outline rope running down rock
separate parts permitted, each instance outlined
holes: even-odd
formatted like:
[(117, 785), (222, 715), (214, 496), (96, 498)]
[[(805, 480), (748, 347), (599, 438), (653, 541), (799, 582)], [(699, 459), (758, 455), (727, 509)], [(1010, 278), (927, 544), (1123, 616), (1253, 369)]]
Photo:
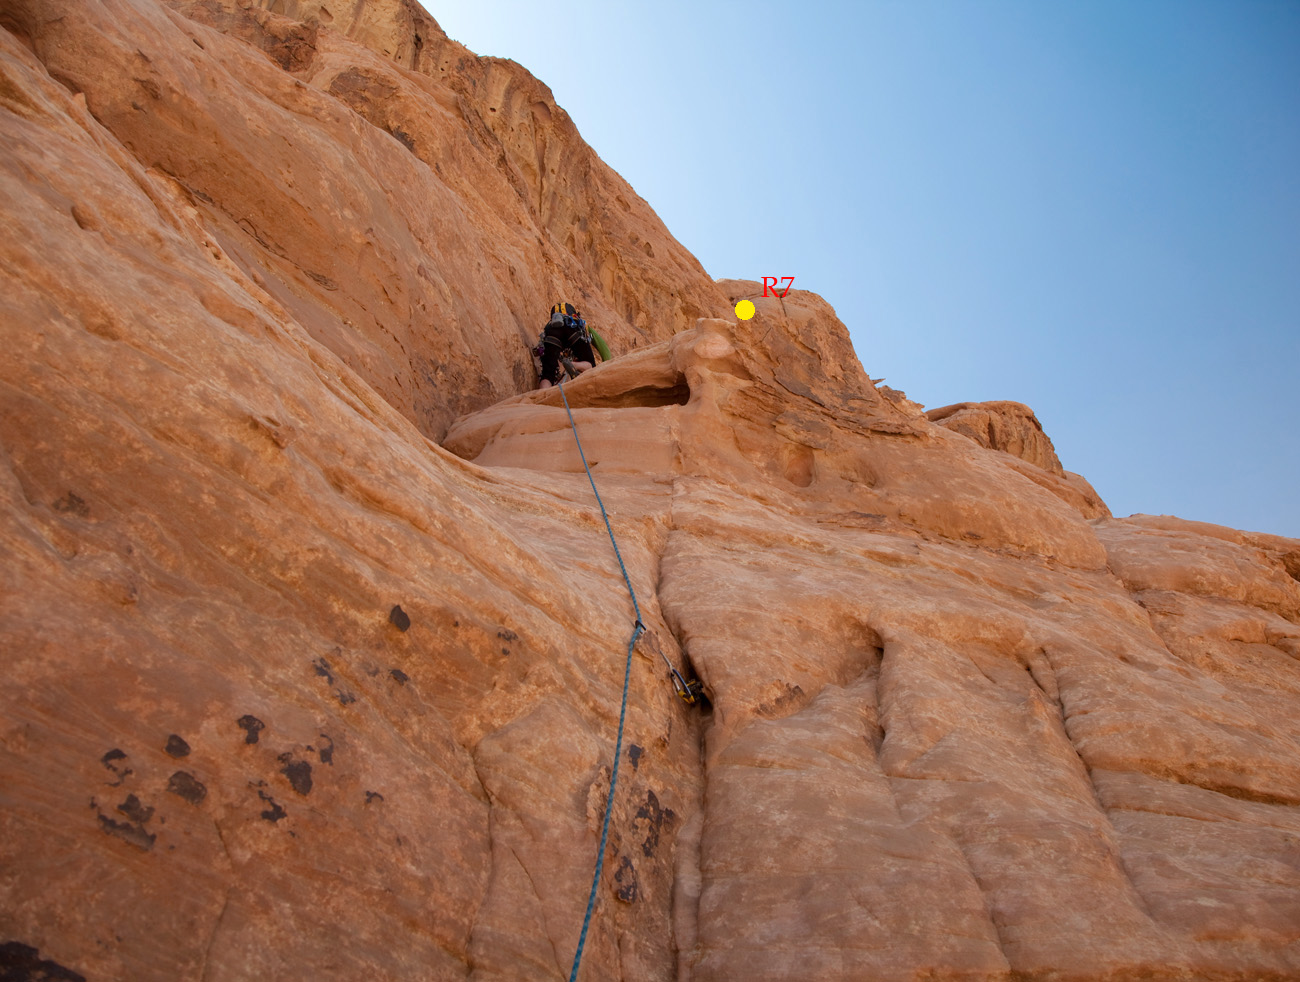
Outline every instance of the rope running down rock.
[(571, 427), (585, 470), (598, 504), (612, 545), (632, 601), (636, 618), (633, 632), (628, 644), (622, 697), (614, 759), (601, 836), (587, 907), (570, 975), (569, 982), (576, 982), (587, 935), (593, 915), (603, 864), (618, 775), (627, 705), (633, 651), (637, 641), (646, 628), (642, 622), (636, 596), (612, 530), (608, 516), (598, 491), (579, 438), (574, 419), (561, 381), (559, 387)]

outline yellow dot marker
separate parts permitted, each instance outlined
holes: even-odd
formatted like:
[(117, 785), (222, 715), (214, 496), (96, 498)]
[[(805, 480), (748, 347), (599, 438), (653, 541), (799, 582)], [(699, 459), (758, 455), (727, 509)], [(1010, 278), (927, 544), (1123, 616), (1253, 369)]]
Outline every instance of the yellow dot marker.
[(735, 305), (735, 313), (738, 318), (742, 320), (747, 320), (752, 318), (756, 312), (754, 304), (748, 300), (742, 300)]

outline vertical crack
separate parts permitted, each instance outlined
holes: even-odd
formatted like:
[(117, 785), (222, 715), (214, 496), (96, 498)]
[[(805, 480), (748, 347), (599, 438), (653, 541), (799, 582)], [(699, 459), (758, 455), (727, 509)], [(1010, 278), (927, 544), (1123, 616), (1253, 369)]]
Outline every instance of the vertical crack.
[[(527, 878), (543, 914), (544, 922), (546, 918), (547, 906), (538, 889), (536, 882), (527, 866), (523, 863), (512, 845), (509, 850), (522, 871)], [(553, 934), (547, 925), (547, 939), (550, 944), (558, 975), (561, 978), (565, 978), (568, 974), (563, 966), (559, 952)]]
[[(694, 767), (697, 777), (698, 796), (683, 800), (685, 815), (675, 840), (670, 919), (672, 934), (671, 941), (676, 953), (676, 977), (679, 982), (690, 982), (698, 945), (700, 904), (703, 880), (702, 835), (708, 784), (706, 757), (706, 740), (713, 714), (712, 703), (703, 697), (696, 707), (688, 707), (685, 725), (694, 730), (696, 754), (695, 762), (683, 761)], [(664, 599), (665, 583), (664, 558), (675, 533), (674, 505), (679, 489), (679, 480), (675, 478), (665, 520), (666, 530), (656, 560), (654, 595), (661, 617), (679, 652), (681, 669), (687, 679), (700, 677), (684, 638), (681, 622), (673, 606)], [(675, 710), (678, 702), (674, 695), (671, 704)]]
[(221, 910), (216, 919), (204, 951), (204, 955), (199, 977), (201, 982), (208, 982), (212, 952), (215, 946), (223, 922), (230, 905), (230, 901), (233, 891), (233, 887), (227, 887)]
[(890, 646), (882, 638), (880, 648), (879, 672), (875, 689), (875, 711), (880, 740), (877, 752), (877, 763), (889, 789), (895, 813), (903, 824), (920, 824), (950, 842), (962, 861), (983, 905), (984, 913), (1005, 963), (1010, 969), (1011, 961), (1007, 954), (1008, 939), (992, 908), (990, 890), (978, 874), (964, 845), (958, 836), (931, 820), (932, 816), (922, 816), (918, 819), (909, 818), (895, 788), (895, 781), (909, 781), (914, 779), (893, 776), (885, 767), (885, 748), (889, 739), (886, 710), (882, 695), (898, 655), (890, 652)]
[[(1098, 812), (1104, 819), (1114, 846), (1116, 863), (1130, 889), (1130, 894), (1136, 905), (1148, 919), (1155, 923), (1156, 917), (1146, 898), (1142, 893), (1125, 858), (1120, 836), (1102, 799), (1093, 771), (1079, 750), (1066, 725), (1067, 714), (1064, 697), (1056, 680), (1057, 671), (1047, 647), (1043, 646), (1040, 650), (1049, 672), (1053, 687), (1057, 690), (1059, 696), (1053, 701), (1057, 708), (1057, 726), (1066, 743), (1072, 750), (1087, 779)], [(1041, 685), (1035, 675), (1035, 682)]]

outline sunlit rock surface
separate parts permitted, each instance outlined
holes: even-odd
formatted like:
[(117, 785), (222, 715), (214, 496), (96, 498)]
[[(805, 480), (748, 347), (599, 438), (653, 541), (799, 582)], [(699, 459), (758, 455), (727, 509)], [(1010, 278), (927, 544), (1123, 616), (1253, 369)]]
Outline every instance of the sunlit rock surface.
[[(807, 292), (765, 299), (757, 282), (713, 281), (581, 139), (544, 86), (513, 63), (473, 56), (409, 3), (281, 3), (17, 0), (0, 8), (0, 448), (0, 643), (0, 968), (28, 979), (566, 979), (604, 817), (633, 611), (569, 427), (568, 402), (649, 630), (633, 659), (626, 734), (606, 865), (581, 977), (595, 979), (1292, 979), (1300, 968), (1300, 541), (1166, 518), (1114, 518), (1085, 480), (1065, 472), (1030, 409), (1001, 401), (930, 412), (871, 383), (828, 304)], [(526, 346), (559, 295), (580, 304), (620, 355), (560, 390), (537, 392)], [(662, 658), (704, 682), (702, 710), (678, 700)], [(756, 302), (753, 321), (729, 317), (739, 298)]]

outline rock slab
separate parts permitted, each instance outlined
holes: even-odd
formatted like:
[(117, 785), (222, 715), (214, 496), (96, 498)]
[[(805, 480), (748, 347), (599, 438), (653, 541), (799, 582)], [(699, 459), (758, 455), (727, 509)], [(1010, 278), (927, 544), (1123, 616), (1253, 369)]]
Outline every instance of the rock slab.
[[(1082, 479), (1064, 470), (1027, 407), (998, 402), (930, 413), (870, 382), (829, 304), (810, 293), (763, 299), (757, 282), (712, 279), (585, 144), (544, 86), (513, 63), (473, 56), (408, 3), (13, 0), (0, 10), (0, 631), (0, 971), (23, 979), (565, 979), (577, 942), (611, 774), (632, 609), (557, 391), (535, 392), (525, 345), (549, 296), (574, 298), (621, 353), (564, 390), (649, 630), (634, 656), (618, 789), (584, 979), (1294, 979), (1300, 970), (1300, 542), (1162, 517), (1115, 518)], [(686, 707), (666, 679), (663, 658), (704, 683), (705, 706)], [(727, 316), (742, 297), (758, 308), (748, 323)]]

